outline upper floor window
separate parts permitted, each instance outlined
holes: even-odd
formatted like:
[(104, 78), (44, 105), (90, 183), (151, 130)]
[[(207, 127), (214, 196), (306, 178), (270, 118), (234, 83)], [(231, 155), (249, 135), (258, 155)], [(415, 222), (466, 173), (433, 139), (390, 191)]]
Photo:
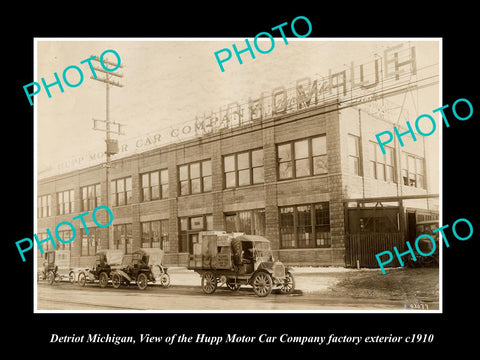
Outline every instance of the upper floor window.
[(205, 161), (197, 162), (179, 166), (179, 179), (180, 195), (186, 195), (207, 192), (212, 190), (211, 161), (206, 159)]
[(69, 214), (74, 212), (74, 190), (66, 190), (68, 191), (57, 192), (57, 215)]
[(376, 142), (370, 142), (369, 159), (370, 174), (374, 179), (390, 182), (395, 182), (395, 164), (394, 151), (392, 147), (385, 146), (385, 154), (383, 154), (379, 146)]
[(278, 145), (277, 148), (278, 169), (279, 179), (295, 178), (321, 174), (324, 174), (328, 172), (328, 157), (326, 149), (326, 135), (322, 135), (316, 137), (300, 140)]
[(100, 184), (94, 184), (96, 185), (91, 185), (83, 187), (81, 187), (82, 201), (82, 211), (90, 210), (94, 210), (95, 208), (101, 204), (101, 189)]
[(424, 179), (424, 159), (420, 157), (408, 154), (402, 152), (402, 172), (403, 184), (407, 186), (411, 186), (419, 188), (425, 188)]
[(127, 178), (118, 179), (111, 181), (112, 206), (118, 206), (130, 204), (132, 201), (132, 177), (125, 177)]
[(38, 218), (42, 218), (47, 217), (52, 215), (51, 210), (51, 195), (46, 195), (42, 196), (37, 197), (37, 216)]
[(168, 186), (168, 169), (163, 169), (165, 170), (160, 170), (142, 174), (142, 201), (147, 201), (163, 199), (168, 197), (169, 184)]
[(264, 169), (263, 150), (261, 149), (228, 155), (224, 157), (224, 179), (226, 188), (231, 188), (261, 183), (264, 183)]
[(348, 134), (348, 161), (349, 169), (350, 173), (361, 176), (360, 145), (360, 141), (359, 137), (351, 134)]

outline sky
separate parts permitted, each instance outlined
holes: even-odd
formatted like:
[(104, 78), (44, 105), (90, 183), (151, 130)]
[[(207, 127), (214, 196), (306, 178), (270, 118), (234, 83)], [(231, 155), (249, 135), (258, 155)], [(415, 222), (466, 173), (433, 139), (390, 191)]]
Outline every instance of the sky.
[[(257, 98), (264, 92), (269, 93), (278, 86), (293, 87), (296, 80), (304, 77), (327, 76), (330, 68), (334, 72), (349, 67), (352, 61), (357, 64), (374, 60), (376, 54), (381, 56), (386, 49), (397, 44), (414, 45), (416, 49), (417, 68), (426, 68), (425, 73), (439, 74), (439, 42), (430, 39), (410, 41), (403, 39), (396, 41), (385, 39), (368, 39), (352, 41), (346, 39), (288, 38), (288, 45), (279, 37), (272, 51), (267, 54), (256, 53), (253, 60), (248, 53), (242, 54), (243, 64), (239, 64), (234, 56), (224, 64), (225, 72), (221, 71), (213, 53), (225, 48), (231, 49), (234, 42), (240, 50), (245, 48), (245, 39), (161, 39), (88, 39), (37, 39), (35, 81), (45, 78), (46, 84), (54, 82), (54, 71), (61, 77), (66, 66), (75, 65), (83, 70), (84, 81), (78, 87), (69, 87), (64, 84), (64, 93), (60, 92), (58, 86), (51, 86), (51, 99), (43, 89), (34, 99), (36, 115), (37, 147), (37, 170), (58, 169), (58, 164), (95, 152), (104, 152), (104, 133), (92, 130), (93, 124), (92, 118), (105, 119), (106, 93), (104, 83), (91, 80), (88, 65), (79, 63), (94, 54), (98, 56), (106, 50), (113, 49), (119, 54), (123, 68), (118, 70), (125, 76), (120, 81), (122, 88), (113, 87), (110, 91), (110, 119), (125, 125), (125, 135), (119, 137), (119, 144), (137, 139), (164, 129), (170, 131), (210, 111), (214, 111), (232, 102), (247, 103), (249, 98)], [(419, 114), (430, 113), (441, 105), (438, 86), (431, 87), (390, 98), (392, 102), (405, 107), (413, 122)], [(431, 152), (431, 161), (438, 162), (438, 134), (427, 139)], [(80, 80), (75, 71), (69, 71), (68, 78), (72, 84)], [(268, 40), (259, 47), (266, 48), (271, 44)], [(110, 53), (106, 59), (112, 61), (116, 59)]]

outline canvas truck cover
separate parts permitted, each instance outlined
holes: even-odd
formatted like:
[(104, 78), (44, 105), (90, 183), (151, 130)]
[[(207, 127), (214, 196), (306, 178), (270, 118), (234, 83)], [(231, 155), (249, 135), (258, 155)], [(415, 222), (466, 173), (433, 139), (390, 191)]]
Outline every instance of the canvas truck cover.
[(121, 265), (123, 260), (123, 251), (121, 250), (109, 250), (107, 251), (106, 252), (106, 260), (107, 264), (112, 265)]

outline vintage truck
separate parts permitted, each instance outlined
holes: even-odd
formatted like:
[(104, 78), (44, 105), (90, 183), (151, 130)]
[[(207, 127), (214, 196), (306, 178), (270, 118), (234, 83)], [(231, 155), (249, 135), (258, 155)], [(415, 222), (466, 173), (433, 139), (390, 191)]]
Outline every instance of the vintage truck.
[(279, 288), (282, 293), (289, 294), (295, 290), (295, 282), (291, 271), (280, 262), (274, 260), (271, 249), (269, 240), (262, 236), (256, 235), (246, 235), (242, 233), (227, 233), (223, 231), (204, 231), (199, 233), (198, 242), (193, 244), (193, 254), (190, 259), (189, 268), (201, 275), (201, 288), (207, 294), (212, 294), (220, 286), (225, 285), (228, 289), (235, 291), (239, 289), (241, 285), (250, 285), (257, 296), (262, 297), (268, 296), (274, 288)]
[(51, 250), (44, 253), (44, 258), (43, 267), (37, 270), (37, 280), (47, 280), (50, 285), (51, 285), (55, 282), (61, 281), (67, 278), (70, 283), (74, 283), (75, 279), (75, 269), (71, 266), (70, 259), (70, 250)]

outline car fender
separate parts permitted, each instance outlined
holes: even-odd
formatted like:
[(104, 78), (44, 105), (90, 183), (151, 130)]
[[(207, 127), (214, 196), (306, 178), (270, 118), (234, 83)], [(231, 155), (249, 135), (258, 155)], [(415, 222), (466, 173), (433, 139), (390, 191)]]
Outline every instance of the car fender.
[(111, 276), (116, 273), (128, 280), (130, 283), (132, 280), (132, 278), (126, 273), (122, 270), (116, 269), (118, 270), (113, 270), (110, 275)]

